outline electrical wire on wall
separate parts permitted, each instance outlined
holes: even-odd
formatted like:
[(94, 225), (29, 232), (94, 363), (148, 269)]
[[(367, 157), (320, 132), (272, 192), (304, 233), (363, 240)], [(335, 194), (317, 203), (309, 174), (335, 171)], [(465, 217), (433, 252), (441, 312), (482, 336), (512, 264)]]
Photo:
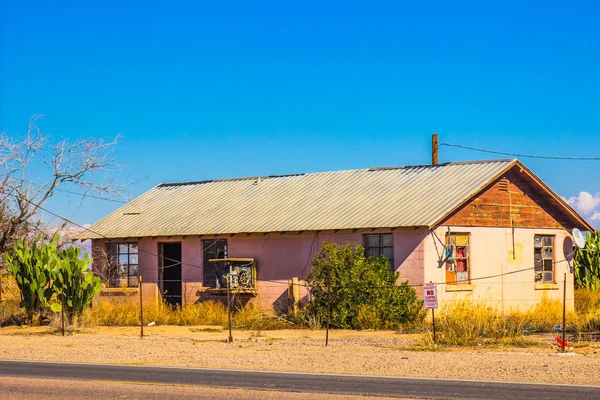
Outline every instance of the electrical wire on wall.
[[(53, 212), (48, 210), (41, 206), (37, 206), (43, 211), (70, 224), (71, 224), (101, 237), (105, 239), (111, 239), (104, 235)], [(470, 278), (469, 281), (475, 281), (495, 278), (534, 270), (535, 266), (527, 268), (488, 276)], [(166, 260), (183, 265), (186, 265), (193, 268), (204, 268), (201, 266), (189, 263), (185, 263), (178, 260), (165, 257), (162, 257)], [(263, 282), (267, 282), (284, 285), (288, 285), (288, 283), (275, 280), (260, 280)], [(138, 248), (138, 251), (155, 257), (159, 257), (158, 254), (146, 251)], [(564, 262), (570, 262), (566, 259), (563, 259), (553, 262), (554, 265)], [(380, 288), (385, 288), (385, 286), (367, 286), (367, 288), (375, 289)], [(411, 287), (422, 287), (424, 284), (407, 284)], [(433, 282), (439, 285), (449, 285), (447, 282)], [(306, 281), (302, 283), (298, 283), (299, 286), (303, 286), (308, 288)], [(316, 233), (315, 233), (311, 250), (317, 238)], [(347, 285), (338, 285), (339, 288), (347, 288)], [(331, 287), (336, 287), (336, 285)]]

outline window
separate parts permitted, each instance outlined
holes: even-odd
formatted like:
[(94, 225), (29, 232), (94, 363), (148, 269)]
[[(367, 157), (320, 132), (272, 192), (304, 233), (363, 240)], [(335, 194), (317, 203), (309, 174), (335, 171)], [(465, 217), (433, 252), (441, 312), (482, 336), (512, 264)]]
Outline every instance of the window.
[(131, 287), (138, 287), (138, 247), (137, 243), (114, 243), (108, 244), (109, 263), (108, 274), (109, 287), (120, 287), (124, 286)]
[(393, 243), (393, 234), (369, 234), (364, 236), (365, 244), (365, 256), (377, 257), (383, 254), (387, 258), (389, 262), (392, 267), (394, 266)]
[(446, 236), (446, 247), (451, 254), (447, 254), (450, 256), (446, 262), (446, 284), (468, 284), (470, 281), (469, 239), (469, 233), (448, 233)]
[(534, 235), (534, 249), (535, 283), (554, 283), (554, 258), (553, 254), (554, 240), (554, 236), (546, 235)]
[(209, 263), (208, 260), (213, 259), (220, 259), (228, 257), (227, 244), (227, 239), (215, 239), (213, 240), (203, 240), (203, 247), (204, 254), (203, 259), (203, 285), (206, 287), (215, 288), (219, 287), (217, 280), (220, 275), (221, 275), (219, 269), (222, 263)]

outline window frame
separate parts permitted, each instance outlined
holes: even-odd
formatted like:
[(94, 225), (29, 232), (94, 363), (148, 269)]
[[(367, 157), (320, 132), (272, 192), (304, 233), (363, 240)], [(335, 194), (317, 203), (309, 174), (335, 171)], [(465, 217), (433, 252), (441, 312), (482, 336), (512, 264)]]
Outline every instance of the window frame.
[[(535, 234), (534, 237), (533, 247), (534, 251), (533, 253), (534, 259), (534, 284), (551, 284), (556, 283), (555, 258), (555, 240), (556, 236), (552, 234)], [(536, 264), (537, 260), (536, 255), (539, 248), (540, 260), (539, 272)], [(545, 277), (546, 272), (551, 272), (552, 276), (551, 280), (546, 280)], [(546, 270), (546, 260), (551, 264), (551, 271)], [(546, 246), (545, 241), (546, 237), (547, 238), (551, 239), (551, 244)], [(545, 252), (549, 248), (551, 252), (551, 257), (547, 257)], [(540, 244), (538, 247), (536, 240), (539, 236), (540, 240)], [(538, 273), (540, 274), (541, 280), (538, 280)]]
[[(139, 242), (112, 242), (107, 244), (107, 250), (109, 266), (108, 286), (112, 288), (119, 287), (137, 288), (139, 285), (138, 275), (139, 276)], [(121, 262), (121, 256), (127, 256), (127, 263)], [(122, 252), (121, 246), (127, 246), (127, 252)], [(132, 256), (136, 256), (137, 262), (131, 262)], [(137, 273), (132, 273), (132, 267), (135, 267)], [(121, 271), (122, 266), (126, 266), (125, 270)], [(111, 249), (116, 247), (116, 253)], [(124, 280), (127, 285), (122, 285)], [(131, 251), (133, 247), (135, 247), (135, 251)], [(116, 274), (112, 274), (116, 269)], [(126, 274), (121, 273), (126, 271)]]
[[(363, 235), (363, 243), (365, 250), (365, 256), (371, 256), (378, 257), (382, 255), (386, 256), (391, 267), (394, 268), (394, 235), (391, 231), (386, 233), (371, 233)], [(378, 246), (370, 246), (368, 237), (378, 237)], [(391, 239), (391, 245), (385, 245), (383, 237), (388, 235)], [(391, 258), (384, 253), (384, 249), (391, 249)], [(372, 249), (377, 249), (377, 255), (369, 254), (370, 250), (374, 250)]]
[[(471, 264), (470, 253), (472, 244), (470, 239), (472, 235), (468, 232), (448, 232), (445, 236), (445, 245), (447, 249), (449, 245), (453, 245), (452, 255), (451, 257), (452, 261), (446, 261), (445, 266), (445, 281), (447, 285), (469, 285), (471, 282)], [(465, 271), (457, 271), (457, 260), (464, 262), (464, 266)], [(465, 237), (465, 244), (457, 245), (456, 237)], [(458, 248), (464, 248), (464, 253), (463, 257), (457, 257)], [(464, 279), (458, 280), (458, 272), (466, 273), (466, 280)], [(455, 238), (452, 241), (451, 238)]]
[[(209, 288), (217, 288), (216, 280), (219, 274), (219, 266), (214, 263), (209, 263), (209, 259), (228, 258), (228, 246), (229, 246), (227, 238), (216, 238), (214, 239), (202, 239), (203, 268), (202, 275), (203, 286)], [(218, 242), (224, 242), (224, 245), (220, 252)], [(214, 254), (214, 256), (209, 256), (209, 254)], [(211, 273), (214, 269), (214, 274)], [(207, 270), (210, 274), (207, 275)], [(217, 245), (213, 244), (217, 242)], [(214, 246), (214, 249), (210, 248)]]

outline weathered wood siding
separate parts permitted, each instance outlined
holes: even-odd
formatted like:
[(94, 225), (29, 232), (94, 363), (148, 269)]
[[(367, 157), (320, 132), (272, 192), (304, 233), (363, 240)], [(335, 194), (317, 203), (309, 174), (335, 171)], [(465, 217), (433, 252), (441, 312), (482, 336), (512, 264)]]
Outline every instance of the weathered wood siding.
[(516, 169), (511, 169), (504, 175), (489, 185), (475, 197), (448, 217), (442, 224), (448, 226), (510, 227), (521, 228), (570, 228), (572, 224), (566, 214), (544, 193), (538, 188), (534, 188), (530, 180)]

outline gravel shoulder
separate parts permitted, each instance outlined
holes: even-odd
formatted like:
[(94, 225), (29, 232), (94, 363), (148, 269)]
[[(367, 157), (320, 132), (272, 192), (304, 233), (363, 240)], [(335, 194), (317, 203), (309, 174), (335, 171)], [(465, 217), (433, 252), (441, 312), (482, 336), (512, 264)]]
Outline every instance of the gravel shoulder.
[(0, 328), (0, 355), (2, 359), (171, 366), (327, 373), (359, 374), (437, 378), (594, 385), (600, 385), (600, 349), (598, 345), (580, 346), (570, 353), (560, 354), (552, 344), (552, 336), (536, 337), (537, 344), (529, 347), (508, 347), (444, 348), (440, 351), (419, 351), (419, 335), (398, 334), (390, 331), (367, 332), (345, 331), (331, 331), (329, 346), (324, 347), (325, 332), (306, 330), (254, 331), (233, 331), (234, 343), (224, 343), (229, 333), (211, 327), (145, 326), (145, 338), (139, 339), (139, 328), (93, 328), (63, 337), (51, 332), (48, 327), (21, 328), (17, 327)]

